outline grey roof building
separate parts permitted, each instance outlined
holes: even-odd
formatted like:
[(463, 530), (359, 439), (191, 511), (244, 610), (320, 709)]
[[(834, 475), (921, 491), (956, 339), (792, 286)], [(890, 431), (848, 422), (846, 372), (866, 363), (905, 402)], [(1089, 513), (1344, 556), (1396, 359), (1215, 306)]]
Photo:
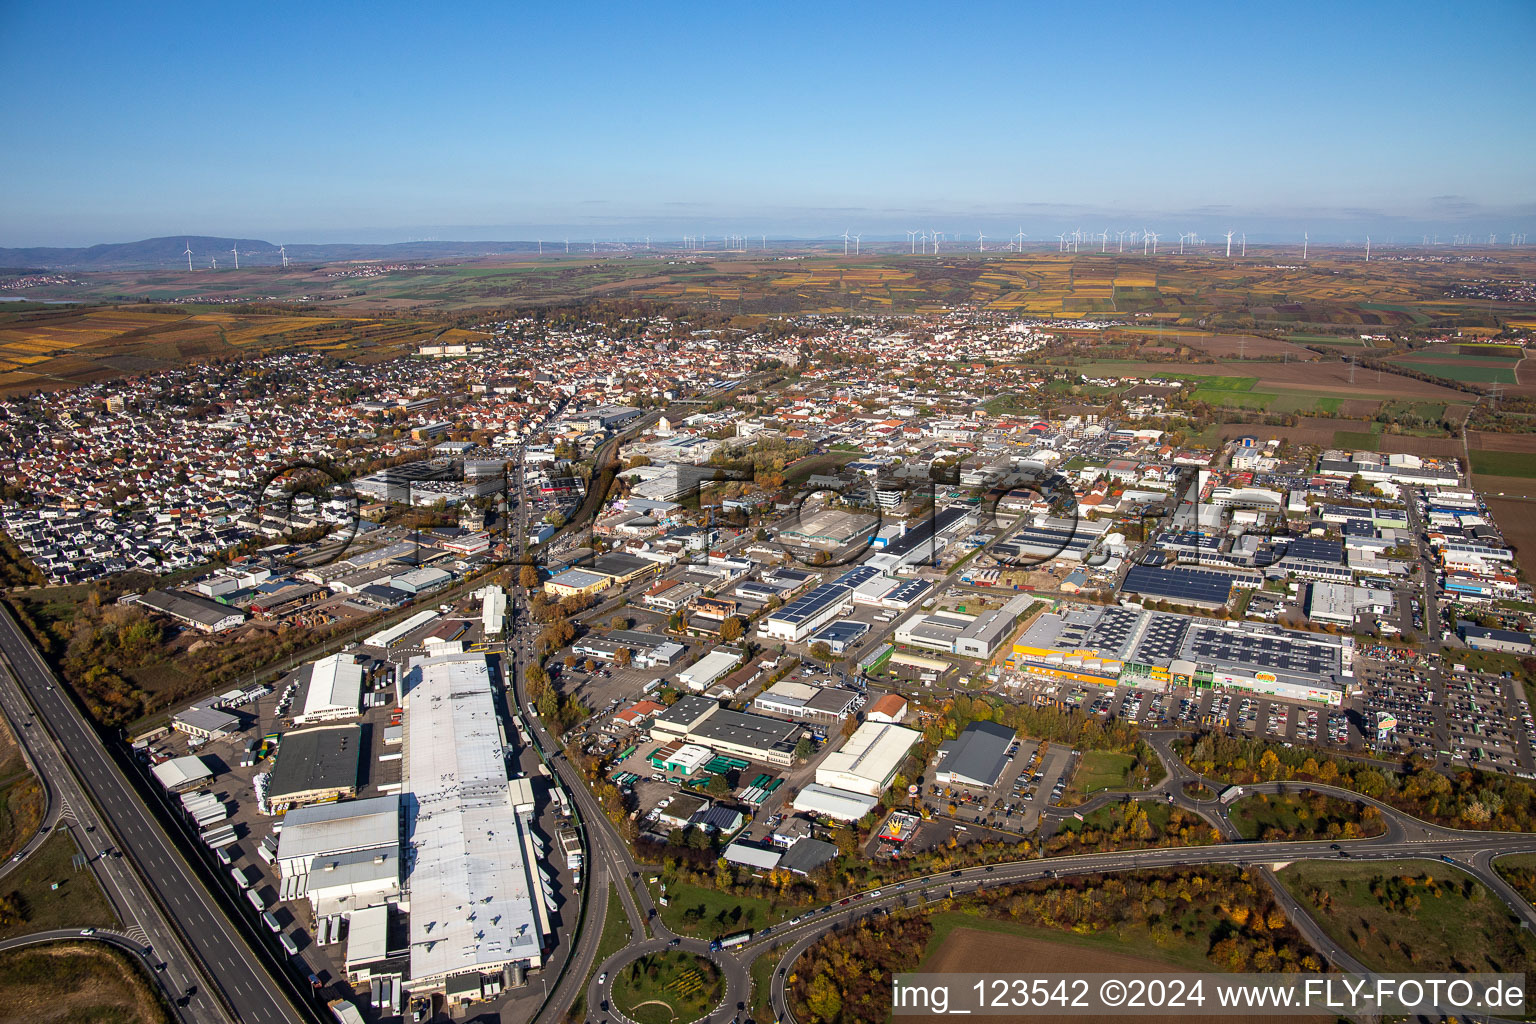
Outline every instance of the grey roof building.
[(973, 722), (953, 742), (935, 773), (935, 780), (944, 785), (964, 785), (987, 788), (996, 784), (1001, 775), (1007, 760), (1007, 751), (1015, 736), (1015, 731), (994, 722)]
[(275, 811), (295, 806), (357, 795), (359, 780), (362, 729), (360, 725), (352, 724), (307, 729), (286, 733), (282, 737), (268, 787), (268, 800)]

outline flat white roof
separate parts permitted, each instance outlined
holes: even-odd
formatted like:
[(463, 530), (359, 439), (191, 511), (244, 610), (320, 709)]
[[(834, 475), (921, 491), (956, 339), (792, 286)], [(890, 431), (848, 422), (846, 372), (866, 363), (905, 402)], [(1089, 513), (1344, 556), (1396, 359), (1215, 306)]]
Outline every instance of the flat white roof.
[(387, 951), (388, 906), (381, 905), (350, 912), (346, 956), (346, 962), (349, 969), (354, 965), (369, 963), (385, 959)]
[(357, 851), (396, 848), (399, 842), (399, 796), (389, 795), (368, 799), (296, 808), (284, 815), (277, 856), (280, 863), (299, 861), (299, 872), (307, 871), (312, 858)]
[(840, 749), (828, 755), (817, 769), (817, 782), (825, 783), (838, 775), (862, 779), (882, 789), (903, 762), (909, 750), (922, 736), (918, 731), (889, 723), (866, 721), (857, 728)]
[(333, 654), (312, 664), (309, 683), (306, 691), (303, 709), (295, 718), (296, 722), (358, 714), (360, 707), (363, 670), (350, 655)]
[(543, 940), (534, 901), (542, 898), (541, 887), (527, 858), (520, 821), (512, 803), (488, 662), (483, 654), (455, 654), (411, 660), (405, 699), (405, 780), (409, 853), (407, 876), (411, 905), (409, 929), (411, 977), (418, 981), (478, 970), (493, 970), (515, 959), (541, 962)]
[(740, 654), (718, 650), (712, 652), (696, 663), (678, 673), (678, 679), (691, 686), (707, 687), (730, 671), (740, 661)]
[(804, 786), (797, 795), (793, 805), (796, 810), (805, 811), (847, 821), (857, 820), (875, 808), (879, 803), (874, 797), (815, 784)]

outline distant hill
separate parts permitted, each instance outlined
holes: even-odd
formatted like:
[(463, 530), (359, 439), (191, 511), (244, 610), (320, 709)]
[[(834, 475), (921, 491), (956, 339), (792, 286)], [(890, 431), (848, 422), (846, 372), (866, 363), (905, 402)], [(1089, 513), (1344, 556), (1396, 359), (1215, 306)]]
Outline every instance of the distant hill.
[[(171, 236), (124, 243), (104, 244), (79, 248), (36, 247), (32, 248), (0, 248), (0, 268), (15, 270), (59, 270), (104, 271), (186, 267), (185, 248), (192, 248), (194, 268), (207, 268), (213, 258), (223, 266), (232, 268), (235, 258), (232, 250), (238, 245), (240, 266), (273, 266), (282, 263), (277, 244), (264, 240), (198, 236)], [(326, 263), (353, 260), (403, 260), (460, 258), (535, 252), (535, 242), (498, 242), (424, 241), (387, 244), (338, 243), (334, 244), (284, 243), (290, 263)]]

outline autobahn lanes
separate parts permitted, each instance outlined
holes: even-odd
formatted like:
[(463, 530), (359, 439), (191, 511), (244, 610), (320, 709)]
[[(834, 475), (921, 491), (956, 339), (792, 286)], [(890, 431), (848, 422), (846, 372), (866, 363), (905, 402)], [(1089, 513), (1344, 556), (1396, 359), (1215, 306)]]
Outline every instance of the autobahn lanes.
[[(104, 833), (84, 831), (95, 826), (94, 813), (66, 766), (53, 739), (41, 725), (23, 726), (33, 715), (9, 666), (0, 661), (0, 703), (50, 795), (49, 819), (36, 837), (21, 851), (24, 856), (42, 844), (57, 821), (71, 816), (79, 827), (70, 831), (90, 862), (92, 873), (123, 921), (123, 927), (140, 939), (132, 952), (142, 957), (146, 943), (166, 970), (151, 973), (173, 1003), (194, 986), (202, 986), (179, 1011), (185, 1021), (227, 1022), (228, 1018), (214, 996), (208, 992), (194, 961), (177, 934), (145, 892), (138, 877), (119, 859), (101, 855), (107, 844)], [(6, 868), (23, 866), (12, 860)]]
[[(768, 939), (754, 942), (742, 952), (754, 958), (789, 935), (798, 936), (776, 966), (771, 986), (771, 1004), (777, 1016), (791, 1021), (784, 995), (784, 980), (778, 969), (787, 968), (804, 950), (831, 929), (847, 925), (870, 912), (907, 906), (915, 893), (955, 889), (958, 894), (1002, 884), (1063, 876), (1214, 864), (1273, 865), (1298, 860), (1332, 859), (1337, 856), (1327, 840), (1223, 843), (1197, 847), (1174, 847), (1045, 858), (956, 871), (885, 886), (880, 900), (862, 899), (832, 913), (812, 910), (812, 919), (797, 926), (781, 927)], [(1488, 884), (1491, 859), (1508, 854), (1536, 852), (1536, 834), (1468, 832), (1424, 826), (1411, 832), (1429, 833), (1427, 838), (1395, 838), (1390, 835), (1340, 843), (1353, 860), (1436, 859), (1443, 855), (1454, 857), (1457, 866)], [(1286, 908), (1305, 936), (1332, 961), (1347, 970), (1364, 970), (1358, 962), (1335, 946), (1323, 931), (1294, 901)], [(1513, 907), (1529, 927), (1536, 915), (1522, 900)], [(1496, 894), (1504, 896), (1508, 886), (1494, 886)], [(1400, 828), (1399, 836), (1413, 834)]]
[[(298, 1024), (319, 1019), (306, 1008), (298, 1007), (265, 968), (264, 953), (248, 945), (239, 925), (228, 918), (142, 802), (94, 732), (22, 632), (7, 609), (0, 609), (0, 646), (31, 701), (59, 743), (79, 785), (90, 793), (127, 857), (131, 857), (177, 931), (197, 955), (239, 1020), (254, 1024)], [(222, 1019), (211, 1014), (202, 1019)]]

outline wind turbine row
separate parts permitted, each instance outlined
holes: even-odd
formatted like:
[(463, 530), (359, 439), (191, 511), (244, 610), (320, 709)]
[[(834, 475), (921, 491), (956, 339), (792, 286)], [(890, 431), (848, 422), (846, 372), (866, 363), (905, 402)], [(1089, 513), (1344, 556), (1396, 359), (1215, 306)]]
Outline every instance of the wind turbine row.
[[(284, 245), (279, 245), (277, 252), (281, 262), (281, 267), (287, 269), (290, 265), (290, 259), (286, 254), (286, 249)], [(193, 269), (193, 251), (190, 246), (190, 240), (186, 240), (184, 251), (190, 273)], [(232, 245), (231, 252), (234, 258), (234, 269), (239, 270), (239, 258), (238, 241)], [(210, 257), (210, 268), (217, 271), (217, 257)]]

